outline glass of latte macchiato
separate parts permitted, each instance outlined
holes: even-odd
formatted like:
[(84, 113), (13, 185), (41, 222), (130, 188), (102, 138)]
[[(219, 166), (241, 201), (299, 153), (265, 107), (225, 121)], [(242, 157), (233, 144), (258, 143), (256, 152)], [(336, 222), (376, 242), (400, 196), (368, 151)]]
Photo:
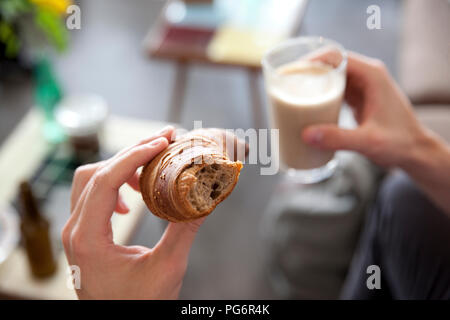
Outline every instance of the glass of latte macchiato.
[(304, 143), (301, 137), (303, 129), (311, 125), (329, 123), (337, 123), (342, 103), (346, 80), (347, 54), (343, 47), (334, 41), (318, 37), (302, 37), (288, 40), (275, 47), (265, 54), (262, 62), (264, 73), (266, 91), (269, 99), (271, 124), (273, 129), (279, 129), (279, 153), (281, 166), (292, 178), (301, 183), (315, 183), (331, 177), (337, 166), (337, 161), (334, 157), (334, 152), (315, 148)]

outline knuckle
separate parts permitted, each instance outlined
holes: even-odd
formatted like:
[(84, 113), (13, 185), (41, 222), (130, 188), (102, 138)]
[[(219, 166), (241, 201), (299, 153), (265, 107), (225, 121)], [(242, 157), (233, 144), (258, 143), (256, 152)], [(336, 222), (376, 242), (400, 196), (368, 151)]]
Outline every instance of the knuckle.
[(386, 141), (386, 140), (383, 136), (383, 135), (378, 132), (374, 131), (367, 133), (367, 142), (369, 153), (372, 156), (377, 154), (381, 152), (385, 149)]
[(148, 149), (151, 147), (147, 144), (142, 144), (144, 145), (137, 146), (137, 147), (130, 150), (129, 151), (125, 156), (127, 157), (125, 158), (131, 158), (137, 155), (143, 151)]
[(88, 166), (86, 165), (82, 165), (84, 166), (78, 166), (80, 167), (76, 168), (74, 175), (74, 180), (77, 180), (84, 176), (88, 171)]
[(152, 135), (152, 136), (145, 138), (144, 138), (140, 140), (134, 145), (133, 144), (133, 148), (134, 148), (147, 143), (152, 140), (158, 137), (157, 135)]
[(95, 173), (93, 177), (93, 188), (96, 189), (107, 182), (109, 175), (109, 170), (106, 168), (102, 168)]
[(68, 246), (70, 242), (70, 228), (69, 223), (65, 223), (67, 224), (63, 227), (61, 234), (61, 238), (62, 242), (65, 247), (69, 247)]
[(74, 180), (83, 180), (90, 177), (95, 171), (97, 168), (101, 166), (103, 162), (97, 162), (99, 163), (88, 164), (77, 167), (74, 173)]
[(371, 145), (376, 147), (377, 146), (381, 145), (383, 142), (382, 136), (377, 132), (376, 131), (372, 131), (368, 133), (368, 143)]
[(89, 252), (88, 248), (83, 240), (83, 236), (81, 232), (79, 230), (73, 231), (70, 237), (70, 242), (73, 252), (78, 256), (85, 256)]

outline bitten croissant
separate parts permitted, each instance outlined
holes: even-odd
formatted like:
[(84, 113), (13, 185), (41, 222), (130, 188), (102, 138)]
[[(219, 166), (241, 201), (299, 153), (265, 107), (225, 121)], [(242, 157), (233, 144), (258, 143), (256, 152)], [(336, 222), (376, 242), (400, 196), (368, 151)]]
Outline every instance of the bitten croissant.
[(140, 177), (140, 188), (144, 201), (152, 213), (161, 218), (174, 222), (190, 221), (210, 214), (218, 204), (226, 198), (232, 191), (238, 180), (241, 168), (243, 167), (242, 162), (236, 159), (243, 159), (247, 151), (247, 146), (232, 134), (220, 129), (211, 128), (194, 130), (178, 138), (144, 167)]

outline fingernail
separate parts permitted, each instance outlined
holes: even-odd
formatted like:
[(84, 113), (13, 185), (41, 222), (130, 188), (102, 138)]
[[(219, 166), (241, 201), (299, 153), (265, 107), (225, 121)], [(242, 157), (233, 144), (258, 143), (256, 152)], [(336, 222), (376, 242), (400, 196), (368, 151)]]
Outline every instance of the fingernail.
[(159, 137), (161, 138), (158, 138), (154, 140), (149, 144), (152, 146), (158, 146), (163, 143), (165, 142), (163, 141), (167, 141), (167, 139), (163, 137)]
[(315, 129), (309, 129), (306, 134), (307, 141), (314, 144), (319, 142), (321, 141), (323, 137), (323, 133), (321, 130)]

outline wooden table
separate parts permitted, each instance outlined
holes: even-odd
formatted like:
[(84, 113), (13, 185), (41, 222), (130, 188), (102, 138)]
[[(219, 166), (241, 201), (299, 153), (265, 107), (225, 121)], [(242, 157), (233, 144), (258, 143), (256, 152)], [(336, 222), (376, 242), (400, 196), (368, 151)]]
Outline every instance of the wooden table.
[[(43, 119), (40, 113), (33, 109), (25, 117), (0, 148), (0, 176), (2, 177), (0, 185), (0, 208), (9, 203), (15, 195), (19, 182), (30, 177), (38, 167), (47, 154), (51, 147), (42, 136), (42, 129)], [(57, 258), (58, 267), (56, 275), (44, 280), (38, 280), (32, 277), (29, 269), (24, 250), (19, 246), (0, 266), (0, 294), (10, 297), (34, 299), (76, 299), (75, 291), (66, 287), (69, 276), (67, 272), (67, 262), (63, 251)], [(107, 153), (115, 153), (119, 150), (134, 143), (167, 125), (166, 123), (140, 120), (115, 116), (110, 116), (106, 122), (102, 138), (102, 146)], [(145, 206), (140, 195), (125, 184), (120, 190), (130, 209), (129, 214), (125, 215), (114, 214), (112, 218), (112, 227), (114, 235), (114, 241), (119, 244), (128, 244), (140, 220), (145, 213)]]
[[(182, 113), (183, 102), (186, 91), (188, 66), (195, 63), (207, 64), (213, 66), (217, 66), (241, 68), (245, 70), (247, 75), (254, 124), (255, 128), (263, 128), (264, 124), (261, 97), (259, 89), (258, 80), (261, 69), (260, 60), (254, 61), (221, 60), (214, 57), (201, 46), (206, 46), (211, 41), (214, 31), (200, 28), (194, 28), (199, 36), (197, 40), (198, 46), (194, 46), (190, 48), (179, 46), (165, 47), (161, 45), (164, 35), (165, 28), (170, 24), (166, 18), (166, 11), (168, 7), (175, 0), (168, 0), (148, 34), (144, 42), (145, 46), (151, 57), (173, 61), (175, 62), (175, 82), (172, 91), (172, 95), (169, 108), (168, 122), (180, 123), (180, 117)], [(306, 0), (298, 0), (299, 4), (295, 9), (296, 20), (294, 20), (287, 33), (286, 38), (294, 36), (298, 33), (308, 1)]]

